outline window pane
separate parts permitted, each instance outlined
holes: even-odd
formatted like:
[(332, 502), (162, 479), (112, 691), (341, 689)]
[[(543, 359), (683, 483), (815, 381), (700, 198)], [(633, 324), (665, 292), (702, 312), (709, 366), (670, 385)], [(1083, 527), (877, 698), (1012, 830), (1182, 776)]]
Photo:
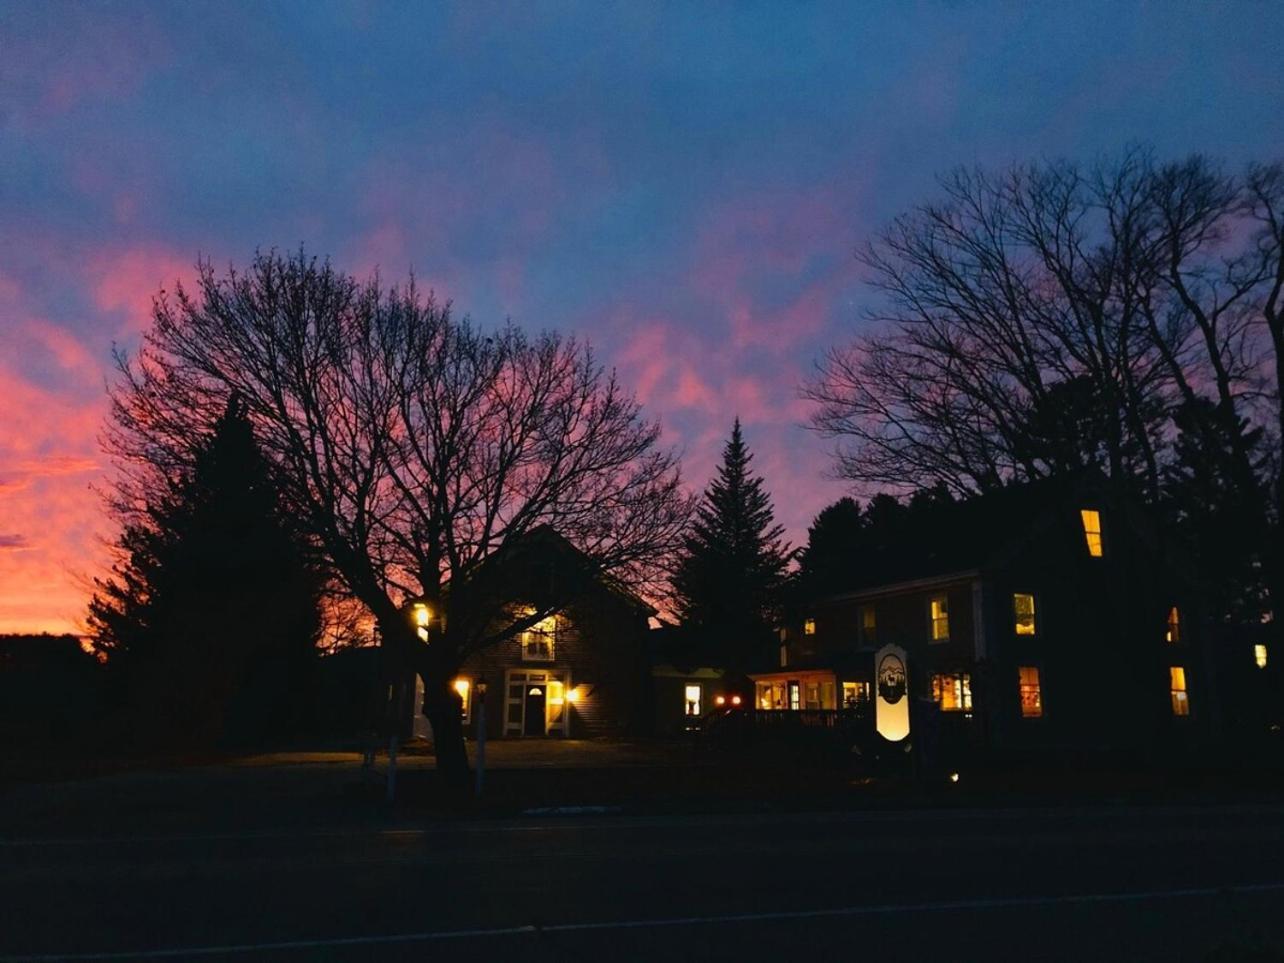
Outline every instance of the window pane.
[(1090, 556), (1095, 557), (1102, 557), (1101, 520), (1099, 511), (1092, 509), (1082, 509), (1081, 515), (1086, 542)]
[(1038, 718), (1042, 716), (1041, 690), (1039, 672), (1038, 667), (1019, 667), (1019, 686), (1022, 717), (1028, 718)]
[(690, 716), (696, 716), (700, 715), (701, 705), (701, 687), (698, 685), (685, 685), (684, 694), (685, 715)]
[(1180, 616), (1178, 608), (1174, 606), (1170, 610), (1167, 620), (1166, 641), (1171, 642), (1180, 642)]
[(862, 637), (865, 642), (875, 642), (877, 633), (875, 609), (872, 605), (867, 605), (862, 608), (862, 620), (861, 624), (862, 632)]
[(870, 688), (868, 682), (842, 682), (843, 709), (855, 709), (869, 701)]
[(947, 641), (950, 635), (949, 631), (948, 596), (937, 596), (930, 599), (931, 641)]
[(972, 701), (970, 685), (970, 675), (966, 673), (938, 674), (932, 676), (932, 695), (942, 711), (971, 711)]
[(1190, 712), (1187, 689), (1187, 682), (1184, 667), (1173, 665), (1170, 669), (1170, 688), (1172, 711), (1174, 716), (1188, 716)]
[(809, 618), (804, 621), (804, 625), (803, 627), (805, 635), (814, 635), (816, 631), (816, 623), (814, 618)]
[(1254, 661), (1257, 667), (1264, 669), (1267, 665), (1268, 659), (1267, 646), (1264, 644), (1254, 644)]
[(1015, 631), (1017, 635), (1031, 636), (1035, 634), (1035, 602), (1033, 594), (1021, 593), (1014, 593), (1013, 600), (1015, 623)]

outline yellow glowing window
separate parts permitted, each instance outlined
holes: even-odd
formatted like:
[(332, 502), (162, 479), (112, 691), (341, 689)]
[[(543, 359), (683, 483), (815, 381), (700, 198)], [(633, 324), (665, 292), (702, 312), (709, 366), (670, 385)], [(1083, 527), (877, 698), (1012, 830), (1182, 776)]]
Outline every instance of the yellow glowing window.
[(1040, 718), (1043, 713), (1041, 695), (1041, 687), (1038, 667), (1024, 666), (1019, 668), (1019, 686), (1021, 713), (1024, 718)]
[(471, 687), (470, 680), (463, 678), (458, 678), (453, 682), (453, 687), (461, 702), (461, 715), (464, 722), (467, 723), (470, 716), (470, 693)]
[(1172, 712), (1174, 716), (1188, 716), (1190, 712), (1187, 688), (1186, 672), (1182, 666), (1171, 666), (1170, 671), (1170, 691)]
[(552, 661), (555, 656), (555, 651), (557, 628), (557, 616), (549, 616), (521, 632), (522, 657), (524, 661)]
[(875, 609), (873, 605), (867, 605), (862, 608), (861, 613), (861, 629), (863, 642), (872, 643), (876, 641), (877, 631), (877, 626)]
[(1174, 606), (1170, 610), (1167, 617), (1166, 641), (1170, 643), (1180, 642), (1181, 637), (1181, 631), (1180, 616), (1178, 608)]
[(424, 603), (415, 603), (412, 607), (412, 615), (413, 621), (416, 627), (416, 633), (421, 640), (427, 642), (429, 639), (429, 632), (428, 627), (431, 620), (431, 609)]
[(1033, 594), (1023, 593), (1014, 593), (1013, 598), (1015, 629), (1016, 635), (1031, 636), (1036, 634), (1035, 601)]
[(1082, 509), (1081, 515), (1087, 546), (1090, 556), (1095, 557), (1101, 557), (1103, 553), (1102, 533), (1100, 515), (1099, 510), (1089, 509)]
[(931, 640), (935, 642), (948, 641), (950, 636), (949, 624), (948, 597), (941, 595), (930, 599)]
[(951, 712), (959, 711), (970, 712), (972, 708), (972, 695), (970, 685), (970, 675), (966, 673), (954, 673), (952, 674), (933, 674), (932, 679), (932, 697), (942, 711)]
[(1258, 643), (1253, 646), (1254, 660), (1257, 667), (1264, 669), (1267, 665), (1268, 660), (1267, 645)]
[(701, 715), (701, 701), (702, 691), (700, 685), (697, 684), (693, 685), (686, 685), (684, 689), (684, 714), (689, 717), (695, 717)]
[(810, 636), (816, 634), (816, 623), (814, 618), (809, 618), (804, 621), (803, 626), (804, 635)]
[(850, 710), (857, 709), (868, 704), (870, 699), (870, 684), (866, 682), (842, 682), (843, 702), (842, 708)]

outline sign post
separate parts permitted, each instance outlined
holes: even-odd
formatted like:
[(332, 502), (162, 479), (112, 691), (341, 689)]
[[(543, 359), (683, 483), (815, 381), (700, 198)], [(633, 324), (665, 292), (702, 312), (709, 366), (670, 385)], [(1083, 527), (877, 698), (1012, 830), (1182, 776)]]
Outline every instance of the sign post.
[(487, 685), (484, 678), (478, 678), (475, 689), (475, 699), (477, 708), (476, 731), (477, 750), (476, 755), (475, 784), (475, 796), (479, 798), (482, 794), (485, 766), (486, 732), (486, 699)]

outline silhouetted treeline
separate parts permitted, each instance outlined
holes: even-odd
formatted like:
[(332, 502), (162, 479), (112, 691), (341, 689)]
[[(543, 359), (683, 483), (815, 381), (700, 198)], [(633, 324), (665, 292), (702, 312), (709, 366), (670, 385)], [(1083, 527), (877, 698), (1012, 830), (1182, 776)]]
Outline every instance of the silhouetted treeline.
[(104, 668), (75, 635), (32, 634), (0, 635), (0, 727), (6, 744), (27, 743), (41, 745), (77, 738), (89, 728), (101, 723), (107, 708)]
[(959, 498), (1008, 485), (1091, 470), (1168, 521), (1168, 529), (1194, 549), (1219, 615), (1259, 620), (1284, 597), (1282, 445), (1284, 441), (1284, 260), (1284, 165), (1255, 163), (1234, 174), (1202, 155), (1168, 164), (1137, 148), (1099, 163), (1033, 162), (1003, 170), (958, 170), (941, 179), (941, 196), (901, 215), (858, 254), (879, 296), (860, 338), (829, 353), (807, 395), (818, 403), (813, 426), (837, 441), (838, 472), (866, 490), (942, 487)]

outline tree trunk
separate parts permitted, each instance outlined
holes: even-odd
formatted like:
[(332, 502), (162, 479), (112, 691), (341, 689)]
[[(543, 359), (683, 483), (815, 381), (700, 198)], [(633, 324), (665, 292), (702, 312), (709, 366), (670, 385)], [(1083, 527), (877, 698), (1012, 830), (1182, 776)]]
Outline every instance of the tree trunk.
[(470, 769), (465, 745), (461, 699), (453, 687), (454, 672), (443, 671), (440, 667), (427, 667), (421, 671), (425, 691), (423, 711), (431, 723), (437, 768), (447, 786), (467, 791)]

